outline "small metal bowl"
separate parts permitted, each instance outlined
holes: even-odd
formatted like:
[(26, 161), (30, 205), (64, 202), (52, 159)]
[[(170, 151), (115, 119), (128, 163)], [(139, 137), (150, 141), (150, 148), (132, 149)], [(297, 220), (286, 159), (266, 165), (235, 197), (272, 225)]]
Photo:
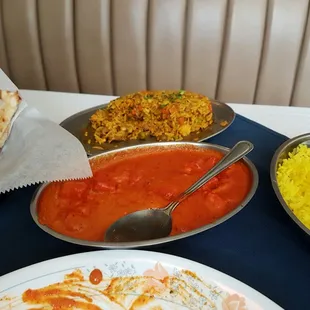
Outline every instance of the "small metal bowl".
[[(191, 231), (176, 235), (163, 238), (136, 242), (111, 243), (105, 242), (87, 241), (74, 238), (61, 234), (44, 225), (41, 225), (38, 220), (37, 207), (38, 201), (42, 192), (50, 183), (45, 183), (38, 187), (32, 199), (30, 207), (31, 214), (36, 224), (43, 230), (49, 234), (57, 238), (70, 243), (91, 247), (111, 249), (122, 249), (146, 247), (158, 245), (185, 238), (207, 230), (224, 222), (239, 212), (251, 199), (255, 193), (258, 185), (258, 173), (253, 163), (249, 159), (245, 158), (243, 160), (252, 173), (252, 185), (248, 194), (239, 206), (221, 218), (214, 222)], [(210, 144), (202, 143), (180, 142), (164, 142), (162, 143), (155, 143), (138, 145), (120, 149), (114, 150), (98, 155), (91, 157), (90, 160), (100, 157), (135, 149), (148, 148), (156, 148), (161, 147), (166, 148), (192, 146), (205, 149), (210, 149), (219, 151), (225, 154), (230, 150), (226, 147)]]
[(290, 139), (282, 144), (276, 151), (272, 159), (270, 169), (270, 174), (272, 185), (277, 197), (284, 209), (287, 213), (300, 228), (310, 236), (310, 231), (296, 216), (291, 210), (286, 203), (284, 199), (281, 194), (277, 181), (276, 174), (278, 167), (284, 159), (288, 158), (288, 153), (290, 152), (300, 144), (307, 142), (310, 144), (310, 133), (307, 133)]

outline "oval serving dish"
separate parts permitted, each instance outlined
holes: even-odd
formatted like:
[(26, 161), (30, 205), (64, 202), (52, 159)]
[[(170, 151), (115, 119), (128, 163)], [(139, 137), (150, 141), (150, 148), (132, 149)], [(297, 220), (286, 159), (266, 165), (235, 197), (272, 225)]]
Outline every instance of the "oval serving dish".
[(296, 224), (306, 233), (310, 236), (310, 231), (296, 216), (288, 206), (285, 201), (281, 194), (278, 184), (277, 179), (277, 169), (279, 165), (284, 159), (288, 158), (288, 153), (290, 152), (300, 144), (307, 142), (310, 144), (310, 132), (305, 134), (301, 135), (288, 140), (281, 145), (276, 151), (272, 159), (270, 167), (270, 174), (272, 185), (276, 195), (282, 206), (287, 213)]
[[(94, 141), (92, 134), (85, 136), (85, 131), (90, 130), (90, 134), (94, 132), (89, 127), (89, 118), (99, 109), (105, 109), (110, 104), (105, 102), (105, 104), (87, 109), (77, 113), (69, 117), (60, 123), (61, 126), (75, 136), (83, 145), (88, 156), (92, 156), (120, 148), (125, 149), (132, 146), (143, 144), (156, 143), (156, 139), (151, 137), (144, 140), (114, 141), (110, 143), (99, 144)], [(235, 118), (235, 113), (233, 109), (225, 103), (210, 99), (211, 101), (213, 112), (213, 124), (204, 130), (197, 133), (192, 133), (181, 141), (183, 142), (201, 142), (219, 134), (228, 128), (233, 122)], [(220, 122), (226, 122), (227, 124), (223, 127)]]
[[(37, 208), (41, 193), (51, 183), (45, 183), (38, 187), (32, 199), (30, 207), (31, 214), (36, 224), (44, 231), (57, 238), (67, 242), (91, 247), (113, 249), (119, 248), (118, 249), (146, 247), (162, 244), (181, 239), (203, 232), (224, 222), (239, 212), (251, 199), (255, 193), (258, 185), (258, 173), (253, 163), (248, 159), (244, 157), (243, 161), (251, 173), (252, 183), (248, 193), (241, 203), (237, 207), (214, 222), (184, 233), (166, 237), (166, 238), (157, 239), (135, 242), (113, 243), (81, 240), (64, 235), (59, 233), (44, 225), (40, 224), (38, 219)], [(120, 149), (107, 152), (90, 158), (90, 160), (100, 157), (112, 155), (125, 150), (130, 150), (150, 148), (166, 148), (191, 146), (206, 149), (215, 150), (225, 154), (230, 150), (228, 148), (216, 145), (203, 143), (175, 142), (165, 142), (161, 143), (144, 144), (130, 147), (124, 149)]]

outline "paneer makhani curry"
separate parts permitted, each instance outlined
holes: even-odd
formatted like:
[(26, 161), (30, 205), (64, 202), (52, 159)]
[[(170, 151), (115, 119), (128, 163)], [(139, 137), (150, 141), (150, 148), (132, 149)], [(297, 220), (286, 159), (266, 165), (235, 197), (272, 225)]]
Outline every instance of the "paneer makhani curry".
[[(118, 152), (113, 155), (99, 157), (91, 161), (94, 176), (90, 179), (84, 180), (52, 183), (46, 187), (40, 197), (38, 207), (38, 214), (40, 223), (64, 235), (80, 239), (92, 241), (102, 241), (106, 229), (115, 221), (126, 214), (143, 209), (164, 207), (198, 179), (224, 156), (219, 151), (192, 147), (165, 147), (137, 149)], [(173, 224), (172, 235), (178, 234), (192, 230), (213, 222), (222, 217), (237, 207), (247, 195), (252, 185), (252, 175), (250, 170), (243, 161), (239, 161), (215, 177), (199, 190), (181, 203), (179, 207), (173, 212)]]

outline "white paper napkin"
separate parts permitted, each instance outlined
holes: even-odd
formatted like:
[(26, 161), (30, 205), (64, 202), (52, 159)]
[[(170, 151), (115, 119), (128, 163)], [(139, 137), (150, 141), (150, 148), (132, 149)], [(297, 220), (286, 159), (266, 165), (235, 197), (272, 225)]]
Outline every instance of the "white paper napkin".
[[(43, 117), (36, 109), (29, 107), (24, 100), (20, 105), (19, 109), (15, 115), (13, 125), (9, 137), (4, 146), (0, 154), (0, 193), (25, 186), (43, 182), (87, 178), (92, 176), (92, 172), (90, 166), (85, 150), (79, 140), (57, 124)], [(18, 89), (0, 69), (0, 89), (13, 91)]]

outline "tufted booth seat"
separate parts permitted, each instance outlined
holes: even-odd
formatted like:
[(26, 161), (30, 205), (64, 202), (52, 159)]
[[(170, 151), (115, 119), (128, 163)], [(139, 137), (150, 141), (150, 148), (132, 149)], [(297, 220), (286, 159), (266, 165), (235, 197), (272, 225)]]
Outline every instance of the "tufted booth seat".
[(29, 89), (119, 95), (143, 89), (187, 89), (199, 92), (222, 101), (274, 105), (310, 106), (310, 41), (309, 0), (89, 0), (0, 0), (0, 66), (20, 88)]

